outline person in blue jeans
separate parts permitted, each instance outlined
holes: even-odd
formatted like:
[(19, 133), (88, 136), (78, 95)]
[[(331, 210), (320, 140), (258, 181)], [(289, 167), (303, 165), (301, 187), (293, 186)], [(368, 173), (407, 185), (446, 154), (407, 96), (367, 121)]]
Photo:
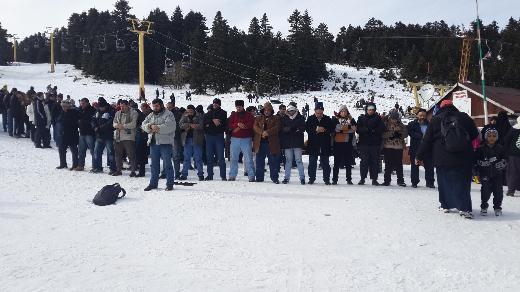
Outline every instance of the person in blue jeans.
[(83, 171), (85, 166), (86, 151), (89, 150), (92, 158), (92, 167), (95, 163), (94, 164), (95, 153), (94, 155), (95, 140), (95, 132), (92, 126), (91, 122), (95, 115), (96, 111), (90, 104), (88, 98), (84, 98), (80, 100), (79, 119), (79, 134), (80, 132), (79, 142), (78, 167), (74, 170), (79, 171)]
[(96, 134), (96, 138), (94, 154), (94, 163), (92, 173), (103, 173), (102, 157), (105, 148), (107, 149), (108, 163), (110, 170), (109, 174), (113, 174), (116, 170), (113, 137), (113, 123), (114, 113), (109, 104), (106, 101), (102, 100), (98, 103), (98, 110), (92, 122), (92, 126)]
[(279, 139), (280, 121), (279, 116), (275, 115), (271, 103), (267, 102), (263, 107), (262, 114), (255, 119), (254, 128), (254, 150), (256, 154), (256, 182), (264, 182), (264, 175), (265, 159), (267, 156), (269, 166), (270, 178), (273, 183), (279, 184), (280, 147)]
[(285, 184), (289, 184), (293, 162), (295, 161), (298, 169), (300, 183), (305, 186), (305, 175), (304, 166), (302, 160), (302, 149), (304, 145), (304, 133), (306, 128), (305, 119), (298, 111), (294, 105), (289, 105), (286, 115), (282, 117), (281, 126), (281, 134), (280, 139), (281, 147), (285, 153), (285, 177), (282, 183)]
[(235, 105), (236, 111), (232, 112), (229, 118), (228, 125), (231, 137), (230, 146), (230, 168), (228, 181), (235, 181), (238, 174), (238, 165), (240, 153), (243, 154), (244, 167), (247, 171), (249, 182), (255, 182), (255, 177), (254, 166), (252, 156), (252, 142), (254, 121), (254, 117), (252, 113), (245, 110), (244, 104), (244, 100), (236, 100)]
[(171, 111), (165, 109), (163, 102), (159, 99), (152, 100), (152, 106), (153, 112), (148, 115), (143, 122), (141, 127), (144, 132), (148, 133), (148, 139), (150, 148), (151, 164), (151, 176), (149, 184), (143, 191), (150, 191), (158, 188), (158, 184), (160, 175), (160, 163), (162, 159), (167, 181), (166, 182), (166, 191), (172, 191), (174, 183), (174, 175), (172, 163), (172, 143), (173, 145), (176, 126), (175, 117)]
[(184, 146), (184, 159), (183, 168), (179, 180), (186, 180), (188, 176), (188, 171), (191, 164), (191, 159), (194, 159), (199, 181), (204, 181), (204, 175), (202, 157), (202, 149), (204, 142), (203, 119), (202, 115), (198, 113), (193, 105), (188, 105), (185, 113), (181, 119), (179, 125), (181, 132), (181, 139)]
[(204, 115), (204, 127), (206, 147), (207, 167), (207, 176), (205, 180), (209, 181), (213, 180), (213, 175), (214, 157), (217, 157), (220, 172), (220, 176), (223, 181), (226, 181), (226, 166), (224, 154), (225, 143), (224, 134), (227, 128), (227, 112), (221, 109), (221, 99), (215, 98), (210, 110)]

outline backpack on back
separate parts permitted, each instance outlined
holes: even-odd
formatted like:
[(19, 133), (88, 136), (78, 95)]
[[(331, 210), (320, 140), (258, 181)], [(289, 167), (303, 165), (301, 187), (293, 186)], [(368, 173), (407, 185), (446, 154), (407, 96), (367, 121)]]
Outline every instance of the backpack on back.
[[(116, 183), (112, 185), (107, 185), (102, 188), (95, 196), (93, 200), (93, 204), (100, 206), (105, 206), (113, 204), (119, 199), (123, 198), (126, 194), (126, 191), (117, 183)], [(122, 195), (120, 196), (121, 191)]]
[(441, 132), (443, 145), (445, 146), (446, 151), (451, 152), (462, 152), (467, 150), (470, 139), (468, 133), (461, 123), (456, 113), (448, 113), (441, 119)]

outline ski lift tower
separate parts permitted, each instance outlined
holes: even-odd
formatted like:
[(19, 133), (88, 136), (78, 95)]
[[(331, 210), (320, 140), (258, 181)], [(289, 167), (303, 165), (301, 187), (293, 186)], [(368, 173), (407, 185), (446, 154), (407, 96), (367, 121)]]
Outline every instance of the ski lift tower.
[(46, 31), (45, 34), (49, 34), (50, 50), (50, 60), (51, 68), (50, 73), (55, 73), (55, 61), (54, 42), (55, 30), (51, 27), (46, 27)]
[(143, 99), (146, 101), (145, 97), (144, 76), (144, 36), (153, 33), (151, 29), (153, 22), (143, 20), (135, 19), (129, 19), (132, 23), (132, 29), (129, 31), (136, 33), (138, 36), (139, 44), (139, 100)]
[(12, 38), (13, 42), (13, 64), (17, 63), (17, 40), (19, 39), (16, 34), (11, 34), (13, 35), (7, 35), (7, 37)]

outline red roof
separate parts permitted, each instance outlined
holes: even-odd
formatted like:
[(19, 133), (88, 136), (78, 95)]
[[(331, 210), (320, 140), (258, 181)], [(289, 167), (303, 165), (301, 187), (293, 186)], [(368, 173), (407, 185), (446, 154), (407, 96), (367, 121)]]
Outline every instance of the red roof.
[[(517, 113), (520, 113), (520, 89), (501, 87), (486, 86), (486, 97)], [(463, 86), (470, 88), (470, 89), (479, 93), (479, 96), (482, 96), (482, 86), (477, 84), (469, 83), (464, 83)]]

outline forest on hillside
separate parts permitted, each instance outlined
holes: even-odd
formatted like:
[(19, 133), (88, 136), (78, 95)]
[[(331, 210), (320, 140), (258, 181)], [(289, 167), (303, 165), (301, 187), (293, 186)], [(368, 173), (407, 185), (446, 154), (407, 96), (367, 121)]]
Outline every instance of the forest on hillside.
[[(424, 24), (406, 24), (399, 22), (389, 25), (372, 17), (364, 26), (344, 26), (335, 37), (325, 23), (315, 24), (309, 12), (295, 10), (288, 18), (290, 28), (287, 35), (274, 31), (266, 14), (253, 18), (247, 31), (243, 31), (229, 23), (220, 11), (209, 21), (199, 12), (191, 11), (184, 13), (179, 6), (172, 13), (156, 8), (145, 19), (153, 22), (152, 33), (145, 38), (145, 80), (150, 83), (179, 86), (187, 83), (196, 92), (212, 91), (220, 94), (232, 90), (257, 91), (261, 94), (282, 93), (321, 89), (321, 82), (329, 76), (324, 63), (348, 64), (352, 66), (381, 68), (385, 79), (396, 79), (396, 69), (402, 78), (411, 81), (424, 81), (441, 84), (454, 84), (458, 78), (463, 37), (476, 38), (476, 22), (463, 26), (450, 25), (442, 20)], [(69, 63), (97, 78), (122, 82), (135, 82), (138, 75), (137, 35), (129, 31), (129, 18), (135, 18), (128, 0), (117, 0), (113, 11), (99, 11), (93, 8), (85, 12), (71, 14), (67, 25), (55, 31), (56, 62)], [(520, 19), (511, 18), (502, 29), (495, 21), (482, 25), (487, 85), (520, 88)], [(19, 44), (18, 61), (33, 63), (48, 63), (50, 53), (49, 34), (40, 32), (23, 39)], [(477, 42), (473, 41), (469, 71), (469, 80), (475, 82), (480, 81)], [(10, 62), (10, 43), (7, 39), (7, 32), (0, 27), (0, 64)]]

